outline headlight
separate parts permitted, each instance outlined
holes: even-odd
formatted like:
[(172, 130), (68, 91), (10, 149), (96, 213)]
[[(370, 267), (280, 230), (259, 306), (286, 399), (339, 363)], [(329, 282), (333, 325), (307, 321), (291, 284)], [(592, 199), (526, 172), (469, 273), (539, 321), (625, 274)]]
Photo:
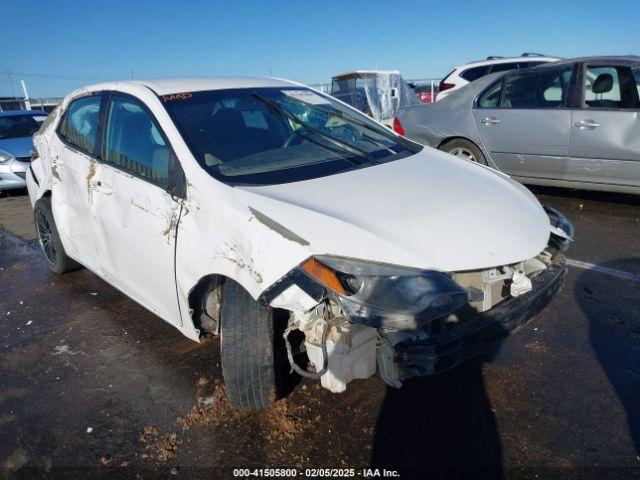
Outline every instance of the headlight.
[(426, 322), (450, 314), (468, 302), (466, 291), (445, 274), (433, 271), (414, 269), (366, 261), (323, 256), (318, 256), (310, 259), (301, 266), (302, 270), (334, 293), (336, 299), (351, 320), (377, 327), (409, 329), (419, 328)]
[(0, 150), (0, 164), (2, 164), (6, 163), (10, 160), (14, 158), (14, 156), (7, 152), (3, 150)]
[(555, 209), (546, 205), (542, 206), (549, 217), (551, 234), (549, 242), (549, 245), (557, 249), (562, 252), (566, 251), (573, 240), (575, 232), (573, 225), (562, 213)]

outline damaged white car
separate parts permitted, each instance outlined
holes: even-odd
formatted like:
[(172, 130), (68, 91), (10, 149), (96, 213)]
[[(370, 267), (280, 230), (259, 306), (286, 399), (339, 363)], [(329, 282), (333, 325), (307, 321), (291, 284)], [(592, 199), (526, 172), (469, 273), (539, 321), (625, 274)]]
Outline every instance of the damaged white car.
[(49, 267), (57, 274), (85, 266), (197, 342), (219, 334), (224, 378), (232, 404), (251, 409), (264, 407), (276, 400), (279, 359), (304, 376), (316, 378), (333, 393), (343, 391), (350, 380), (378, 374), (391, 386), (400, 387), (406, 378), (440, 372), (478, 354), (532, 317), (560, 287), (567, 268), (562, 255), (574, 232), (570, 223), (557, 211), (543, 208), (530, 192), (507, 176), (485, 167), (409, 141), (339, 101), (301, 85), (276, 79), (204, 78), (99, 84), (69, 94), (35, 136), (35, 153), (26, 178), (40, 243)]

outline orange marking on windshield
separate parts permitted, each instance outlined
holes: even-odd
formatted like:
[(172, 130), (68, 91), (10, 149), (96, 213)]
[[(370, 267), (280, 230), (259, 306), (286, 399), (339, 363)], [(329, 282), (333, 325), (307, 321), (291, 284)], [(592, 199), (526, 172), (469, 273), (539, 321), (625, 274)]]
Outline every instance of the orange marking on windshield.
[(178, 93), (167, 95), (163, 95), (162, 97), (163, 101), (168, 102), (166, 101), (183, 100), (188, 99), (192, 97), (192, 93), (186, 92), (182, 92), (184, 93)]

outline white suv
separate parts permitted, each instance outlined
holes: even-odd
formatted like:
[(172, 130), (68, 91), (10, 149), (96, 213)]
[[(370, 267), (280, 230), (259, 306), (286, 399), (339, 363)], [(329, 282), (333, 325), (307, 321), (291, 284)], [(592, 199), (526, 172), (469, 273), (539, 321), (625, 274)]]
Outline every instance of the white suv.
[(545, 56), (533, 53), (524, 53), (519, 57), (505, 57), (489, 56), (486, 60), (471, 62), (455, 68), (455, 69), (443, 78), (439, 85), (439, 92), (436, 97), (436, 101), (443, 99), (452, 92), (485, 75), (492, 73), (530, 67), (559, 60), (559, 58)]

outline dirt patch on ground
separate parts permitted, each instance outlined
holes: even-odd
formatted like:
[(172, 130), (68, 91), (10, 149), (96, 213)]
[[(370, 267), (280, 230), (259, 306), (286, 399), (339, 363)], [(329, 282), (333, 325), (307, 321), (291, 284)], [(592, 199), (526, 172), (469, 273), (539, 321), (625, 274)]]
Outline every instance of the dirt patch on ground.
[[(229, 403), (223, 383), (218, 379), (200, 378), (196, 386), (196, 404), (182, 417), (178, 418), (179, 432), (160, 433), (154, 425), (148, 425), (140, 435), (139, 440), (143, 448), (138, 456), (142, 461), (154, 461), (161, 464), (175, 459), (188, 431), (198, 431), (199, 434), (211, 427), (225, 437), (229, 434), (234, 435), (230, 430), (237, 432), (238, 437), (252, 438), (240, 432), (265, 431), (260, 447), (264, 454), (275, 461), (279, 455), (286, 457), (288, 464), (291, 460), (292, 454), (299, 442), (307, 438), (311, 431), (317, 427), (321, 415), (311, 415), (310, 407), (296, 403), (289, 398), (281, 399), (269, 408), (256, 412), (245, 411), (234, 407)], [(302, 455), (293, 455), (302, 466), (305, 459)], [(225, 449), (232, 449), (234, 445), (226, 445)]]
[(180, 422), (183, 432), (198, 425), (215, 424), (236, 421), (241, 421), (251, 414), (235, 408), (230, 405), (226, 395), (224, 385), (217, 379), (209, 381), (205, 378), (201, 378), (197, 384), (197, 402), (187, 414)]
[(528, 350), (541, 353), (550, 353), (550, 348), (546, 345), (542, 343), (536, 341), (525, 344), (525, 348)]
[(160, 436), (155, 425), (150, 425), (145, 427), (139, 438), (139, 442), (143, 445), (143, 450), (138, 455), (141, 460), (155, 460), (162, 463), (166, 462), (175, 458), (178, 449), (182, 442), (178, 437), (178, 433), (174, 432), (168, 433)]

